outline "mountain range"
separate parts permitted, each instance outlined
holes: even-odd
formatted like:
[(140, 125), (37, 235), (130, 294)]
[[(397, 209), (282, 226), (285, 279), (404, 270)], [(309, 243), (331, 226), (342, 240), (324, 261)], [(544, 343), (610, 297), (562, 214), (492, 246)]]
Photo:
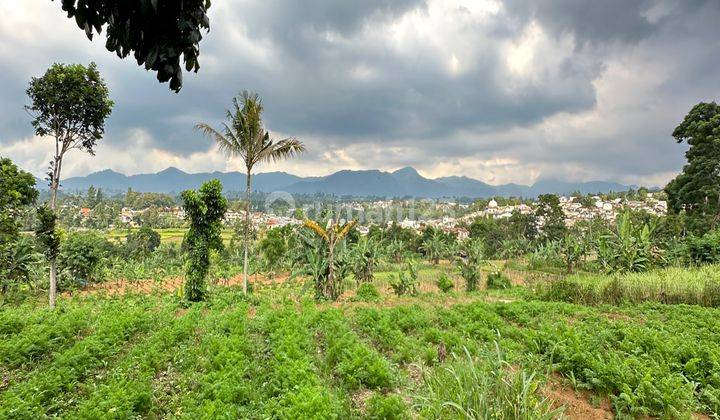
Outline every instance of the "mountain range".
[[(413, 167), (407, 167), (391, 172), (372, 170), (342, 170), (326, 176), (316, 177), (302, 177), (282, 172), (270, 172), (253, 175), (253, 190), (262, 192), (283, 191), (300, 194), (313, 194), (320, 193), (341, 196), (409, 197), (426, 198), (458, 197), (481, 198), (496, 196), (534, 197), (546, 193), (567, 194), (578, 191), (584, 194), (624, 191), (634, 187), (606, 181), (574, 182), (555, 180), (541, 180), (530, 186), (514, 184), (491, 185), (465, 176), (451, 176), (432, 179), (423, 177)], [(176, 168), (172, 167), (156, 173), (125, 175), (108, 169), (80, 177), (68, 178), (61, 183), (64, 191), (83, 191), (92, 186), (111, 192), (125, 191), (129, 188), (142, 192), (160, 192), (174, 194), (184, 190), (198, 188), (202, 183), (214, 178), (219, 179), (227, 192), (244, 192), (246, 180), (245, 174), (238, 172), (219, 172), (187, 173)], [(38, 185), (46, 184), (40, 181)]]

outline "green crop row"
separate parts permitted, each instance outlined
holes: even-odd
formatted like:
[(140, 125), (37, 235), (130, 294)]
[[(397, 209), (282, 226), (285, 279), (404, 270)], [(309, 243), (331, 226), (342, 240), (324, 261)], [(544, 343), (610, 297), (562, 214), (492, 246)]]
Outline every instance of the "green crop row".
[(12, 334), (8, 334), (0, 342), (0, 362), (9, 368), (16, 368), (22, 365), (29, 364), (36, 360), (61, 349), (73, 343), (78, 337), (93, 321), (95, 315), (90, 306), (81, 306), (66, 310), (60, 311), (52, 318), (39, 319)]
[(199, 321), (200, 308), (196, 308), (176, 319), (171, 311), (162, 314), (163, 322), (167, 324), (138, 343), (106, 376), (102, 382), (93, 384), (86, 390), (87, 396), (78, 406), (76, 412), (69, 417), (92, 419), (103, 418), (124, 419), (147, 415), (153, 407), (153, 379), (176, 353), (172, 352), (182, 343), (191, 337)]
[(294, 306), (286, 306), (278, 310), (270, 310), (266, 312), (261, 327), (268, 340), (268, 353), (265, 361), (268, 370), (265, 389), (267, 397), (263, 417), (282, 418), (292, 419), (297, 418), (345, 418), (348, 411), (347, 405), (323, 379), (316, 364), (315, 355), (317, 348), (312, 326), (313, 317), (316, 316), (314, 308), (310, 305), (305, 305), (299, 314)]
[(248, 418), (257, 407), (256, 398), (257, 393), (253, 385), (252, 379), (258, 366), (254, 358), (257, 350), (248, 335), (247, 305), (240, 305), (236, 308), (211, 313), (198, 331), (200, 335), (184, 356), (184, 360), (179, 367), (182, 377), (178, 382), (178, 386), (185, 394), (181, 396), (181, 407), (178, 413), (181, 418)]
[(422, 361), (427, 365), (437, 362), (438, 353), (459, 354), (466, 348), (473, 354), (481, 354), (497, 341), (511, 360), (533, 362), (540, 369), (551, 369), (569, 377), (579, 388), (587, 388), (611, 397), (616, 413), (637, 416), (685, 417), (693, 412), (719, 413), (720, 379), (720, 328), (716, 324), (717, 310), (697, 307), (660, 305), (636, 307), (612, 313), (603, 313), (601, 308), (596, 309), (561, 303), (523, 302), (490, 304), (479, 302), (467, 305), (457, 305), (450, 308), (433, 307), (359, 308), (351, 315), (353, 325), (379, 349), (390, 356), (401, 353), (404, 359)]
[(72, 391), (92, 369), (103, 367), (108, 358), (122, 351), (128, 339), (138, 332), (147, 331), (154, 326), (153, 315), (148, 305), (138, 302), (127, 302), (120, 312), (118, 305), (108, 305), (102, 313), (92, 333), (72, 346), (56, 355), (50, 363), (39, 367), (29, 375), (26, 381), (13, 384), (0, 395), (0, 418), (40, 418), (54, 413), (62, 409), (62, 403), (56, 397)]
[(324, 360), (326, 367), (342, 382), (344, 389), (353, 390), (363, 387), (371, 389), (382, 389), (391, 387), (394, 380), (394, 375), (388, 361), (360, 339), (356, 333), (350, 328), (342, 313), (338, 310), (330, 309), (320, 314), (318, 323), (320, 336), (324, 345)]

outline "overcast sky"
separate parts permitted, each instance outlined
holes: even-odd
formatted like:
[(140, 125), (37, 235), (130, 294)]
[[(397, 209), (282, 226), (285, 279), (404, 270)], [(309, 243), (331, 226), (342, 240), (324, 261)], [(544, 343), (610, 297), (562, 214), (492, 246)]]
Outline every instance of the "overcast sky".
[(73, 150), (63, 167), (65, 177), (109, 168), (128, 174), (157, 171), (172, 165), (190, 172), (241, 169), (241, 162), (225, 160), (210, 141), (191, 129), (196, 122), (219, 123), (233, 95), (244, 89), (257, 91), (264, 100), (266, 125), (276, 137), (295, 136), (305, 142), (309, 152), (294, 161), (260, 167), (259, 171), (283, 170), (300, 175), (324, 175), (340, 169), (395, 169), (410, 165), (426, 176), (466, 175), (494, 184), (512, 182), (528, 184), (543, 178), (570, 180), (606, 180), (662, 186), (682, 168), (684, 147), (675, 143), (670, 134), (694, 103), (720, 100), (720, 0), (492, 0), (236, 0), (214, 1), (210, 10), (211, 30), (200, 44), (200, 73), (184, 75), (184, 89), (177, 95), (130, 59), (121, 60), (104, 49), (104, 36), (91, 41), (61, 12), (59, 0), (0, 0), (0, 155), (8, 156), (37, 175), (43, 174), (51, 155), (51, 140), (34, 137), (28, 114), (23, 110), (29, 78), (41, 75), (52, 62), (97, 63), (116, 104), (94, 158)]

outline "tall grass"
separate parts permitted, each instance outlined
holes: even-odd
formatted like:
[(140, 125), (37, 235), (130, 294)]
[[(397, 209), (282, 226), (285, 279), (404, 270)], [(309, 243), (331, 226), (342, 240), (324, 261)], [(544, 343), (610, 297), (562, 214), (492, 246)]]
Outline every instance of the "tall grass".
[(553, 410), (550, 400), (540, 394), (539, 389), (540, 381), (535, 374), (521, 369), (515, 369), (505, 361), (497, 345), (495, 353), (474, 358), (466, 348), (464, 356), (454, 356), (450, 362), (424, 373), (424, 393), (415, 397), (416, 409), (421, 413), (421, 417), (436, 418), (489, 419), (549, 419), (556, 418), (561, 414), (561, 410)]
[(587, 305), (656, 302), (666, 304), (691, 304), (709, 307), (720, 307), (720, 265), (707, 265), (697, 268), (669, 268), (641, 273), (633, 273), (613, 275), (578, 274), (544, 284), (538, 288), (541, 299), (548, 300), (562, 301)]

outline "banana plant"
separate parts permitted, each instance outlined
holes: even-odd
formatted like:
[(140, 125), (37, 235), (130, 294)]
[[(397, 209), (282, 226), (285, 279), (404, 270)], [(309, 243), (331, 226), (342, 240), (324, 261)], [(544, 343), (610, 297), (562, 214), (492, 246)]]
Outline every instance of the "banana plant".
[(334, 300), (339, 296), (340, 291), (335, 278), (336, 262), (336, 252), (338, 247), (355, 225), (357, 221), (351, 221), (341, 224), (330, 219), (325, 228), (321, 227), (317, 222), (310, 220), (304, 221), (304, 226), (316, 234), (321, 240), (327, 259), (327, 277), (322, 291), (324, 295)]

